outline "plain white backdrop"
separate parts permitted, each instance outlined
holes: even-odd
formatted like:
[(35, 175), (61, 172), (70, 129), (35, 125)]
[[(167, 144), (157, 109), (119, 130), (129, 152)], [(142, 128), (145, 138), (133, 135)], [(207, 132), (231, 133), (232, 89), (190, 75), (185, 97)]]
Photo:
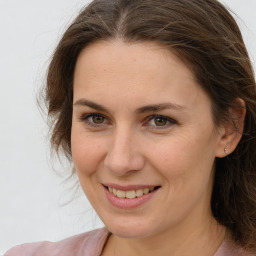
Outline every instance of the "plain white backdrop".
[[(89, 0), (50, 0), (38, 1), (26, 0), (22, 1), (14, 0), (0, 0), (0, 86), (1, 90), (0, 103), (0, 169), (1, 173), (0, 180), (0, 255), (12, 246), (17, 244), (42, 240), (49, 240), (54, 241), (98, 227), (103, 225), (97, 217), (83, 194), (79, 190), (75, 193), (74, 180), (64, 184), (64, 178), (56, 175), (53, 168), (60, 172), (68, 168), (66, 162), (61, 165), (55, 159), (51, 159), (47, 134), (47, 127), (38, 109), (36, 102), (36, 95), (45, 78), (46, 69), (53, 50), (65, 29), (83, 6), (88, 4)], [(255, 67), (256, 53), (256, 19), (255, 15), (256, 5), (256, 0), (223, 0), (240, 18), (236, 17)], [(65, 205), (69, 200), (73, 201)]]

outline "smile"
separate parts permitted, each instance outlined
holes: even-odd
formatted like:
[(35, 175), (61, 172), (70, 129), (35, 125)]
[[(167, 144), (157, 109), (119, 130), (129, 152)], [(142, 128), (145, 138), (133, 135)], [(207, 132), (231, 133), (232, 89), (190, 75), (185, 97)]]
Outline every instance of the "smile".
[(161, 186), (134, 185), (128, 186), (122, 186), (116, 185), (106, 184), (104, 185), (103, 185), (107, 199), (114, 206), (123, 209), (128, 209), (135, 208), (151, 200), (152, 197), (160, 190)]
[(107, 187), (110, 193), (119, 198), (122, 198), (133, 199), (137, 197), (137, 198), (150, 193), (156, 189), (157, 189), (157, 187), (153, 187), (141, 189), (125, 191), (110, 187)]

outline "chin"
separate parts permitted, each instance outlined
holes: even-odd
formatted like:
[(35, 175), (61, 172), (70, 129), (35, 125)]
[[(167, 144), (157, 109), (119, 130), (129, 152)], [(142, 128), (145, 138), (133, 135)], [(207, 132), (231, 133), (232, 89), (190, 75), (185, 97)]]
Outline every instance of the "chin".
[(106, 228), (113, 234), (119, 237), (128, 238), (143, 238), (151, 236), (156, 231), (156, 227), (155, 227), (150, 224), (139, 222), (141, 223), (139, 223), (135, 221), (132, 224), (129, 220), (129, 223), (126, 219), (126, 221), (111, 223), (106, 223)]

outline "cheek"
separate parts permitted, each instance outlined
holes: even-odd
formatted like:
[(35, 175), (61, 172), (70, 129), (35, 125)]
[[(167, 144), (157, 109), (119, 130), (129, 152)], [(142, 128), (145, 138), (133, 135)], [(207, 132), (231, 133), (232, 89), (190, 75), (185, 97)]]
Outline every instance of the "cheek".
[(211, 174), (212, 169), (215, 157), (214, 152), (214, 140), (209, 136), (204, 136), (201, 132), (197, 134), (195, 132), (182, 136), (178, 136), (169, 140), (166, 139), (150, 147), (151, 149), (149, 160), (156, 170), (158, 170), (161, 174), (168, 182), (173, 189), (189, 189), (190, 186), (194, 187), (201, 183), (207, 183)]
[(72, 156), (74, 164), (78, 173), (78, 175), (80, 174), (88, 176), (94, 173), (97, 169), (97, 168), (104, 156), (104, 147), (102, 141), (102, 140), (97, 139), (90, 137), (92, 136), (87, 136), (81, 132), (77, 131), (74, 129), (72, 129), (71, 138), (71, 144)]
[(212, 173), (212, 169), (214, 158), (212, 155), (211, 150), (208, 151), (204, 149), (204, 155), (202, 155), (202, 151), (206, 143), (198, 144), (191, 137), (183, 141), (180, 139), (174, 143), (167, 143), (154, 147), (154, 150), (150, 156), (154, 167), (163, 178), (164, 182), (165, 195), (159, 202), (161, 206), (167, 203), (165, 212), (171, 216), (176, 216), (175, 218), (180, 219), (187, 215), (196, 205), (200, 205), (200, 202), (208, 207), (212, 188), (212, 182), (213, 178)]
[(187, 168), (191, 163), (194, 159), (194, 153), (195, 149), (193, 150), (193, 146), (191, 146), (189, 142), (184, 138), (165, 138), (159, 141), (153, 145), (149, 146), (149, 143), (147, 143), (148, 147), (148, 154), (147, 152), (149, 162), (154, 165), (155, 169), (159, 170), (165, 175), (169, 175), (173, 176), (180, 175), (187, 170)]

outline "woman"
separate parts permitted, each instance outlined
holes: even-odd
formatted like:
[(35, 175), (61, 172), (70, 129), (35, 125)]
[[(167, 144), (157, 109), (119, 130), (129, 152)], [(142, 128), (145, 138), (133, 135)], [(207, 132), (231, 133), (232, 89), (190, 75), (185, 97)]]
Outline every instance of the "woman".
[(160, 255), (203, 255), (207, 256), (236, 255), (255, 255), (256, 251), (256, 101), (256, 87), (252, 67), (237, 24), (222, 4), (215, 0), (95, 0), (83, 11), (66, 31), (55, 52), (49, 68), (46, 91), (49, 117), (53, 120), (52, 144), (58, 153), (61, 149), (73, 163), (84, 192), (106, 227), (73, 237), (56, 243), (44, 242), (18, 246), (7, 252), (5, 256), (20, 255)]

